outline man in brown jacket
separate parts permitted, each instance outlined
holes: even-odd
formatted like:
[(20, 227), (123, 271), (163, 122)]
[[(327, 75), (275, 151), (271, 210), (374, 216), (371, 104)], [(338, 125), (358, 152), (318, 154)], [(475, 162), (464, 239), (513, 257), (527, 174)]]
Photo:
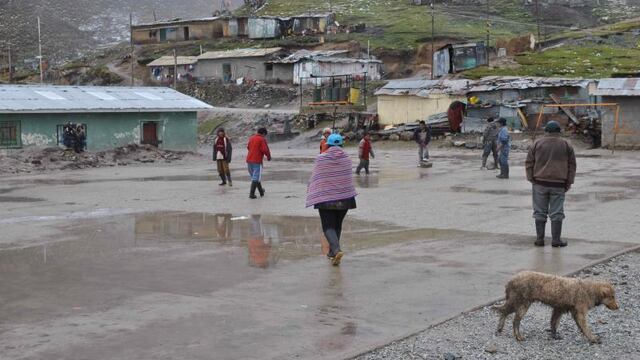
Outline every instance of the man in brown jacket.
[(562, 247), (567, 246), (566, 242), (561, 240), (562, 222), (564, 218), (564, 206), (565, 194), (570, 188), (574, 182), (576, 171), (576, 160), (574, 150), (568, 141), (560, 137), (561, 127), (556, 121), (549, 121), (545, 127), (545, 136), (535, 141), (529, 152), (525, 163), (527, 178), (533, 185), (533, 216), (535, 220), (537, 237), (535, 246), (544, 246), (545, 229), (548, 216), (551, 220), (552, 247)]

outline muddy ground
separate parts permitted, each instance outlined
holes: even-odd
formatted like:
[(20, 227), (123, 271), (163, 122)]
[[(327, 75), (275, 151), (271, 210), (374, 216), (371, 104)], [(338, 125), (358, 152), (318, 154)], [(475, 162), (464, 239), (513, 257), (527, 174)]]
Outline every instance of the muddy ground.
[[(304, 208), (305, 190), (316, 151), (315, 146), (288, 149), (285, 144), (273, 144), (273, 161), (266, 163), (263, 183), (268, 193), (262, 199), (250, 200), (242, 146), (232, 162), (233, 187), (219, 187), (215, 170), (207, 155), (181, 163), (133, 165), (3, 177), (0, 181), (0, 272), (0, 347), (4, 359), (90, 358), (101, 359), (163, 358), (208, 359), (214, 353), (218, 359), (347, 358), (424, 329), (471, 308), (503, 296), (504, 284), (518, 270), (530, 269), (560, 274), (570, 273), (607, 256), (638, 245), (640, 180), (637, 152), (579, 152), (577, 182), (567, 197), (565, 235), (570, 245), (566, 249), (534, 248), (529, 185), (524, 178), (524, 153), (513, 152), (510, 181), (497, 180), (493, 171), (479, 171), (479, 152), (433, 149), (433, 169), (417, 168), (415, 148), (391, 149), (380, 146), (372, 165), (372, 175), (355, 178), (359, 207), (348, 214), (342, 242), (346, 255), (340, 268), (331, 267), (325, 260), (317, 211)], [(355, 157), (356, 149), (348, 146), (347, 151)], [(527, 330), (536, 323), (524, 323)]]

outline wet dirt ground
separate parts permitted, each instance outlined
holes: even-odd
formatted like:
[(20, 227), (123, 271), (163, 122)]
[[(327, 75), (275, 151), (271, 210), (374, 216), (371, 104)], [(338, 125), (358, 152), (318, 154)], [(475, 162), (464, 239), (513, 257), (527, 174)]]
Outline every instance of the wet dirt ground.
[(266, 198), (248, 200), (248, 182), (240, 151), (232, 165), (234, 187), (219, 187), (213, 165), (204, 161), (174, 166), (108, 168), (0, 179), (0, 358), (5, 359), (342, 359), (408, 334), (502, 296), (504, 283), (515, 271), (530, 269), (562, 274), (571, 272), (616, 252), (639, 245), (640, 154), (620, 152), (614, 156), (604, 152), (578, 158), (578, 179), (567, 200), (565, 234), (571, 244), (566, 249), (534, 248), (529, 186), (524, 177), (523, 154), (513, 153), (512, 178), (508, 181), (497, 180), (493, 171), (479, 171), (478, 153), (435, 151), (433, 169), (416, 168), (414, 151), (382, 150), (372, 162), (372, 175), (357, 178), (358, 208), (349, 214), (342, 239), (346, 255), (342, 267), (331, 267), (325, 258), (320, 223), (314, 210), (304, 208), (306, 182), (311, 171), (313, 151), (273, 148), (275, 160), (265, 165)]

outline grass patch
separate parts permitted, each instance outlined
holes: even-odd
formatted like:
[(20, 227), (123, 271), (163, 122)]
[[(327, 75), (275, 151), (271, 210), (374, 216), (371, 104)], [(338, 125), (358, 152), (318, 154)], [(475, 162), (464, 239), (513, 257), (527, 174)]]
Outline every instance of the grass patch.
[(584, 78), (601, 78), (610, 77), (618, 73), (635, 73), (640, 72), (640, 49), (633, 49), (603, 45), (586, 47), (570, 46), (553, 49), (540, 53), (529, 53), (516, 56), (516, 60), (521, 66), (513, 69), (502, 68), (492, 69), (487, 67), (483, 67), (464, 72), (465, 76), (475, 79), (486, 76), (530, 76)]

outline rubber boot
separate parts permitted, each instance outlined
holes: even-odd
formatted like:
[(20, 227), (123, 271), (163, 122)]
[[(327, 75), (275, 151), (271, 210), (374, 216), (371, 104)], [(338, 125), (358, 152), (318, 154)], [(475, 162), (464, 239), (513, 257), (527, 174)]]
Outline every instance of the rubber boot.
[(258, 183), (252, 180), (251, 185), (249, 198), (251, 199), (255, 199), (257, 198), (255, 194), (255, 193), (257, 186)]
[(494, 169), (500, 169), (500, 167), (498, 157), (499, 156), (495, 155), (493, 156), (494, 162)]
[(537, 238), (534, 244), (536, 246), (544, 246), (545, 244), (545, 235), (546, 221), (544, 221), (536, 220), (535, 222)]
[(486, 165), (488, 157), (489, 156), (483, 156), (482, 159), (482, 163), (481, 170), (486, 169)]
[(257, 188), (259, 192), (260, 196), (260, 197), (264, 197), (265, 193), (265, 191), (261, 184), (261, 182), (257, 182)]
[(230, 173), (226, 174), (227, 181), (230, 187), (233, 186), (232, 183), (232, 181)]
[(562, 221), (552, 221), (551, 223), (552, 241), (552, 246), (555, 247), (563, 247), (567, 246), (567, 242), (562, 241), (561, 239), (562, 225)]
[(227, 184), (225, 176), (221, 175), (220, 176), (220, 177), (222, 181), (219, 185), (219, 186), (223, 186)]

